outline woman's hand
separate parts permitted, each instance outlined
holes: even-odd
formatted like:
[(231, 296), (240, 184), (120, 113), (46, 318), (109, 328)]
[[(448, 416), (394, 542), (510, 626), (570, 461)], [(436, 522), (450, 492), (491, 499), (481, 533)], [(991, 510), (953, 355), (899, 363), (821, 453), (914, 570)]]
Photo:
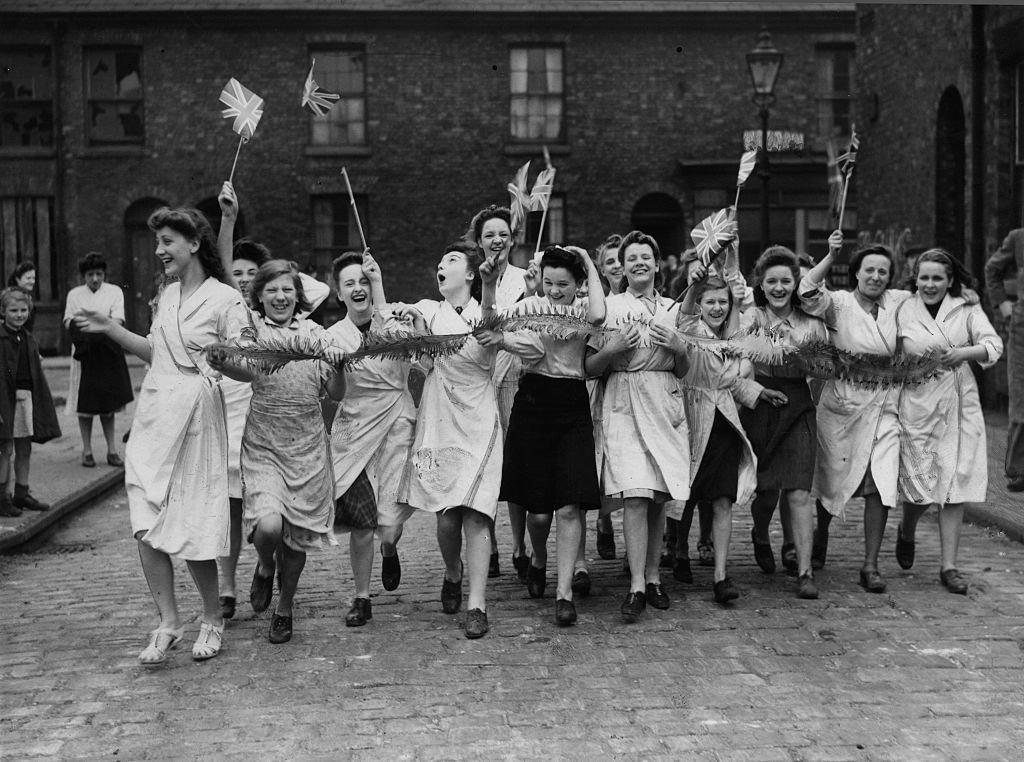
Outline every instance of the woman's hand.
[(524, 276), (524, 280), (527, 294), (536, 294), (540, 293), (541, 274), (539, 264), (532, 260)]
[(345, 360), (346, 354), (343, 350), (335, 346), (326, 346), (323, 351), (323, 360), (336, 369), (340, 369)]
[(231, 181), (225, 181), (218, 196), (218, 202), (221, 210), (222, 218), (233, 222), (237, 219), (238, 209), (237, 198), (232, 185)]
[(108, 333), (116, 323), (108, 316), (94, 311), (82, 309), (73, 318), (75, 324), (78, 329), (86, 333)]
[(951, 368), (957, 366), (970, 359), (969, 354), (970, 347), (960, 347), (956, 348), (950, 348), (941, 353), (937, 359), (944, 365)]
[(640, 339), (640, 332), (638, 326), (634, 324), (630, 324), (627, 329), (620, 329), (612, 331), (608, 340), (605, 345), (604, 349), (611, 354), (621, 354), (634, 349), (639, 345)]
[(497, 330), (482, 330), (473, 334), (481, 346), (488, 347), (501, 347), (504, 337), (504, 332)]
[(495, 284), (498, 278), (500, 266), (499, 265), (500, 257), (494, 260), (487, 259), (480, 265), (479, 270), (482, 282), (488, 285)]
[(765, 388), (759, 393), (758, 401), (765, 401), (773, 407), (777, 408), (782, 406), (788, 404), (788, 397), (783, 393), (777, 390)]
[(398, 303), (393, 305), (393, 317), (398, 320), (408, 325), (412, 325), (416, 331), (422, 332), (426, 332), (426, 322), (421, 312), (416, 308), (410, 305), (403, 303)]
[(650, 330), (653, 345), (662, 347), (676, 354), (685, 354), (686, 350), (686, 345), (676, 331), (657, 323), (652, 323)]
[(973, 306), (979, 304), (981, 300), (980, 296), (976, 290), (965, 286), (962, 288), (961, 295), (967, 305)]
[(212, 369), (218, 372), (222, 372), (228, 363), (228, 352), (222, 347), (209, 347), (206, 351), (207, 362)]
[(380, 283), (382, 279), (382, 275), (379, 266), (370, 252), (369, 248), (363, 251), (362, 270), (371, 284)]
[(694, 260), (688, 269), (687, 276), (688, 285), (691, 285), (706, 278), (708, 271), (707, 267), (699, 260)]
[(835, 256), (841, 251), (843, 245), (844, 239), (842, 231), (837, 229), (831, 233), (828, 239), (829, 250), (829, 254)]

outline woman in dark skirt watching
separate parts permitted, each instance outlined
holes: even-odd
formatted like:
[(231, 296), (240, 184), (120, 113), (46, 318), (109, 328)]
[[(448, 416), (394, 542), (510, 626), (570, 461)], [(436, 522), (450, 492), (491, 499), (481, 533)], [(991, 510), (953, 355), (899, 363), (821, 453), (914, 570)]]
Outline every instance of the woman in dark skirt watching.
[[(772, 554), (768, 533), (768, 522), (781, 494), (787, 499), (790, 509), (798, 562), (798, 597), (812, 599), (819, 597), (810, 566), (815, 505), (810, 497), (817, 443), (815, 407), (804, 372), (796, 367), (755, 364), (754, 390), (776, 392), (765, 396), (769, 403), (741, 413), (741, 421), (758, 458), (757, 489), (751, 509), (754, 524), (752, 535), (756, 559), (761, 566)], [(776, 330), (784, 343), (798, 345), (810, 340), (829, 340), (824, 322), (805, 313), (799, 307), (797, 287), (801, 273), (796, 255), (784, 246), (771, 246), (760, 256), (754, 267), (754, 309), (743, 313), (743, 326)]]
[[(594, 456), (593, 424), (584, 370), (587, 336), (563, 340), (547, 334), (535, 334), (528, 338), (542, 343), (545, 355), (526, 365), (512, 409), (505, 445), (500, 499), (528, 510), (527, 525), (533, 550), (526, 581), (531, 597), (542, 598), (546, 584), (547, 543), (553, 516), (557, 516), (556, 545), (557, 566), (556, 625), (569, 626), (577, 620), (572, 588), (573, 574), (582, 527), (580, 511), (600, 507), (600, 492)], [(551, 246), (544, 251), (540, 266), (543, 295), (525, 298), (518, 310), (545, 312), (560, 307), (579, 306), (593, 325), (602, 323), (606, 312), (598, 271), (584, 250)], [(584, 280), (588, 283), (589, 298), (577, 304), (576, 294)], [(517, 340), (506, 336), (505, 341)]]

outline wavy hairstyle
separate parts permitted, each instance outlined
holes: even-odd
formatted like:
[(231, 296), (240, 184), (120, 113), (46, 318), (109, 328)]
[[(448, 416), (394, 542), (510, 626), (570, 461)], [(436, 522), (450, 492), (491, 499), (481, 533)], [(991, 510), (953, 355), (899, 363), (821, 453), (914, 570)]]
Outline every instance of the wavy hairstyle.
[[(466, 237), (471, 239), (474, 243), (479, 242), (486, 222), (492, 219), (500, 219), (506, 222), (510, 230), (513, 246), (517, 231), (512, 226), (511, 212), (509, 208), (496, 205), (490, 205), (476, 213), (472, 219), (466, 234)], [(452, 250), (450, 246), (447, 251)]]
[(783, 266), (789, 268), (794, 280), (794, 286), (791, 298), (791, 304), (795, 307), (800, 307), (799, 295), (800, 267), (797, 255), (787, 247), (779, 245), (772, 245), (765, 250), (755, 263), (753, 273), (753, 297), (756, 305), (762, 307), (767, 306), (768, 302), (762, 288), (762, 283), (764, 276), (768, 269), (778, 266)]
[(26, 273), (34, 271), (37, 269), (34, 263), (27, 261), (22, 261), (14, 269), (8, 279), (8, 286), (14, 287), (18, 287), (18, 282)]
[(478, 301), (482, 298), (482, 282), (479, 271), (480, 265), (484, 262), (485, 258), (482, 250), (475, 242), (464, 239), (460, 239), (451, 243), (444, 248), (442, 256), (452, 252), (462, 253), (465, 257), (467, 262), (467, 271), (473, 273), (474, 277), (470, 284), (470, 295)]
[(949, 282), (948, 293), (958, 297), (962, 295), (963, 288), (975, 288), (976, 283), (973, 277), (961, 262), (944, 249), (935, 247), (926, 250), (917, 257), (906, 285), (907, 289), (913, 293), (918, 292), (917, 280), (921, 264), (929, 262), (941, 264), (944, 268)]
[(283, 275), (291, 275), (294, 284), (296, 295), (295, 313), (303, 312), (307, 313), (311, 311), (311, 305), (305, 295), (301, 279), (297, 270), (291, 262), (281, 259), (273, 259), (261, 265), (251, 285), (249, 298), (251, 307), (261, 316), (265, 316), (266, 312), (260, 297), (265, 286), (270, 282)]
[(562, 268), (566, 269), (574, 279), (578, 285), (585, 281), (587, 277), (587, 268), (580, 258), (581, 255), (557, 245), (551, 245), (544, 250), (540, 262), (540, 267), (542, 274), (545, 267)]
[[(624, 255), (628, 247), (635, 244), (645, 244), (651, 246), (655, 262), (660, 267), (655, 274), (655, 290), (659, 291), (663, 284), (663, 276), (660, 268), (661, 258), (660, 250), (656, 240), (650, 235), (638, 230), (633, 230), (626, 234), (622, 239), (619, 246), (618, 259), (625, 269)], [(620, 293), (624, 293), (628, 287), (628, 279), (625, 272), (618, 288)]]
[(848, 272), (848, 283), (850, 287), (855, 289), (857, 285), (857, 281), (856, 276), (865, 258), (869, 256), (881, 256), (886, 258), (889, 262), (889, 280), (886, 285), (886, 289), (891, 286), (894, 275), (895, 259), (892, 251), (886, 246), (879, 244), (873, 244), (856, 251), (852, 256), (850, 260)]
[(148, 226), (154, 233), (166, 226), (189, 240), (198, 242), (199, 246), (196, 255), (205, 274), (226, 283), (226, 274), (217, 252), (216, 241), (210, 224), (205, 215), (197, 209), (190, 207), (171, 208), (162, 207), (152, 213), (148, 221)]
[(273, 258), (269, 249), (263, 244), (255, 241), (248, 237), (244, 237), (234, 242), (232, 253), (232, 260), (244, 259), (255, 263), (257, 267), (261, 266)]

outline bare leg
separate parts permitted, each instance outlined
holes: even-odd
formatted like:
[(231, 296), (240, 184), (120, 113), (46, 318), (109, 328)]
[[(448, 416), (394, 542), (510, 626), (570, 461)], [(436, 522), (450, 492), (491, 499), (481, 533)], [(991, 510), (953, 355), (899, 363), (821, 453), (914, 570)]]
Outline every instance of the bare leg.
[(78, 415), (78, 422), (83, 445), (82, 452), (83, 456), (88, 455), (92, 455), (92, 447), (91, 442), (93, 423), (93, 416), (84, 416)]
[(597, 520), (597, 530), (603, 534), (611, 534), (614, 530), (611, 515), (610, 513), (603, 516), (599, 516)]
[(378, 528), (379, 533), (382, 546), (382, 554), (390, 556), (397, 554), (397, 545), (403, 533), (404, 525), (400, 523), (393, 526), (383, 526)]
[[(585, 512), (580, 511), (580, 519), (581, 523), (574, 565), (574, 571), (588, 571), (588, 567), (586, 559), (586, 536), (587, 534), (585, 520)], [(557, 546), (557, 538), (556, 540), (556, 548)]]
[(512, 556), (519, 557), (526, 553), (525, 539), (529, 518), (525, 508), (509, 501), (508, 506), (508, 512), (512, 537)]
[(699, 520), (699, 533), (700, 541), (706, 543), (711, 542), (713, 538), (713, 518), (714, 514), (713, 503), (708, 501), (700, 501), (697, 505), (698, 516)]
[(779, 490), (758, 490), (755, 494), (751, 507), (751, 514), (753, 521), (753, 534), (759, 543), (770, 543), (769, 526), (779, 500)]
[(918, 522), (921, 517), (931, 505), (920, 505), (904, 502), (901, 524), (902, 535), (904, 539), (910, 542), (914, 542)]
[(783, 544), (795, 544), (793, 537), (793, 530), (792, 511), (787, 498), (787, 493), (783, 492), (780, 497), (779, 506), (779, 513), (780, 523), (783, 533)]
[(726, 577), (726, 566), (731, 535), (732, 515), (732, 502), (726, 497), (718, 497), (713, 502), (713, 534), (715, 563), (714, 572), (714, 581), (719, 582)]
[(469, 587), (467, 606), (468, 610), (477, 609), (486, 611), (486, 587), (490, 560), (491, 520), (485, 515), (467, 507), (457, 508), (462, 514), (461, 521), (466, 540), (467, 560)]
[(677, 558), (689, 558), (689, 547), (688, 540), (692, 527), (692, 523), (696, 504), (696, 500), (687, 500), (677, 526), (676, 555)]
[(646, 521), (648, 534), (645, 576), (647, 583), (656, 584), (660, 583), (660, 557), (661, 553), (660, 540), (665, 532), (666, 520), (664, 503), (656, 503), (652, 501), (648, 501), (646, 513)]
[(355, 597), (368, 599), (370, 595), (370, 582), (374, 557), (373, 539), (374, 535), (374, 529), (352, 529), (350, 533), (350, 561), (355, 583)]
[[(285, 543), (281, 543), (279, 554), (281, 568), (279, 577), (280, 583), (280, 589), (278, 601), (275, 613), (280, 616), (291, 617), (293, 610), (293, 601), (297, 586), (306, 561), (306, 555), (304, 551), (292, 549)], [(372, 558), (372, 537), (369, 545)]]
[(461, 559), (462, 547), (463, 509), (459, 508), (453, 508), (437, 513), (437, 538), (440, 550), (445, 567), (445, 579), (455, 583), (462, 580), (462, 566)]
[(568, 505), (557, 510), (556, 539), (557, 583), (556, 597), (567, 600), (572, 600), (572, 591), (571, 586), (575, 563), (575, 554), (579, 544), (579, 537), (582, 533), (582, 522), (581, 513), (577, 505)]
[[(118, 454), (118, 450), (115, 438), (115, 413), (111, 413), (104, 415), (100, 415), (101, 426), (103, 431), (106, 442), (108, 455)], [(90, 427), (90, 435), (91, 433), (91, 425)]]
[(527, 514), (526, 525), (530, 536), (532, 551), (532, 565), (539, 569), (546, 569), (547, 563), (547, 544), (553, 519), (553, 514), (532, 514)]
[(811, 553), (813, 538), (814, 519), (813, 504), (808, 491), (804, 490), (788, 490), (787, 495), (787, 501), (790, 507), (795, 546), (797, 551), (798, 567), (798, 574), (802, 575), (811, 572)]
[(186, 562), (192, 577), (202, 598), (204, 611), (201, 620), (217, 627), (223, 626), (218, 596), (218, 574), (216, 560), (189, 561)]
[(864, 530), (865, 552), (863, 570), (878, 570), (878, 556), (884, 535), (889, 509), (881, 503), (880, 495), (874, 494), (865, 497), (864, 518)]
[(14, 441), (14, 461), (15, 483), (28, 486), (30, 473), (32, 440), (28, 437), (16, 438)]
[(180, 627), (180, 618), (176, 603), (174, 584), (174, 571), (170, 556), (153, 548), (140, 539), (144, 532), (138, 532), (136, 536), (141, 564), (152, 597), (157, 607), (160, 618), (160, 628), (174, 630)]
[(11, 456), (14, 451), (14, 439), (0, 440), (0, 484), (6, 485), (10, 479), (10, 462)]
[(958, 546), (961, 533), (964, 513), (964, 503), (955, 504), (949, 503), (942, 507), (939, 512), (939, 522), (941, 553), (941, 570), (957, 568)]
[(241, 498), (229, 498), (230, 526), (230, 545), (229, 555), (218, 559), (220, 595), (236, 597), (236, 572), (238, 560), (240, 556), (243, 506)]
[[(648, 522), (648, 500), (644, 498), (626, 498), (623, 502), (623, 530), (631, 579), (630, 584), (630, 592), (645, 592), (646, 579), (645, 572), (648, 556), (649, 531)], [(656, 549), (660, 553), (660, 533), (655, 536), (654, 545)], [(655, 553), (655, 566), (657, 566), (658, 553)]]
[(258, 568), (257, 573), (264, 578), (272, 576), (276, 566), (275, 555), (281, 543), (283, 527), (283, 518), (278, 514), (270, 514), (260, 518), (253, 534), (253, 543), (258, 556)]

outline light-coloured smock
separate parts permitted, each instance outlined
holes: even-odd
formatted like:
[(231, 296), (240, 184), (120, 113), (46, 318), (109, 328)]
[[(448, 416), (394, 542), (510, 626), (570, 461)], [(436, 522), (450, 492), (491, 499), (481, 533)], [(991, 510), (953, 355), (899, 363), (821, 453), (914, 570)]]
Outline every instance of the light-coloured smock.
[[(900, 443), (900, 427), (898, 413), (900, 386), (872, 388), (843, 379), (828, 379), (824, 383), (816, 409), (817, 447), (812, 493), (832, 515), (841, 514), (846, 504), (858, 490), (869, 468), (881, 503), (889, 507), (896, 506)], [(830, 327), (834, 346), (853, 353), (894, 356), (897, 344), (896, 316), (899, 305), (912, 295), (907, 291), (887, 290), (878, 301), (877, 320), (861, 306), (853, 291), (830, 291), (806, 278), (800, 284), (801, 303), (805, 312), (823, 318)]]
[[(744, 503), (752, 497), (757, 485), (757, 459), (740, 421), (736, 400), (751, 409), (758, 404), (758, 391), (750, 380), (741, 376), (741, 360), (722, 356), (712, 351), (695, 351), (688, 354), (689, 368), (681, 382), (685, 397), (687, 422), (690, 433), (690, 473), (691, 483), (697, 474), (710, 438), (717, 411), (725, 418), (742, 440), (742, 453), (738, 469), (736, 503)], [(716, 339), (712, 330), (697, 316), (684, 316), (679, 322), (679, 329), (687, 333)]]
[[(452, 507), (466, 506), (491, 518), (495, 516), (502, 472), (503, 444), (493, 377), (496, 349), (482, 347), (473, 337), (456, 354), (436, 359), (426, 378), (420, 403), (414, 442), (404, 474), (398, 498), (412, 507), (436, 513)], [(471, 298), (460, 316), (449, 303), (424, 300), (414, 305), (425, 317), (429, 332), (433, 334), (468, 333), (472, 322), (481, 318), (480, 304)]]
[[(103, 282), (95, 293), (85, 284), (73, 288), (68, 292), (63, 320), (64, 327), (68, 328), (75, 315), (82, 310), (87, 310), (101, 314), (118, 321), (123, 325), (125, 322), (124, 297), (121, 289), (109, 283)], [(64, 413), (71, 417), (76, 417), (82, 371), (81, 362), (74, 358), (75, 348), (72, 344), (69, 371), (69, 386)]]
[[(416, 410), (408, 385), (410, 362), (384, 358), (366, 358), (346, 369), (346, 395), (338, 407), (331, 432), (331, 450), (335, 481), (334, 497), (342, 498), (364, 469), (373, 489), (376, 502), (378, 527), (402, 525), (415, 510), (398, 500), (398, 491), (415, 433)], [(333, 343), (347, 353), (357, 350), (362, 342), (362, 332), (348, 316), (326, 330)], [(395, 331), (402, 325), (387, 314), (375, 311), (370, 330)]]
[(162, 292), (148, 339), (152, 349), (151, 365), (140, 389), (126, 452), (126, 486), (133, 533), (144, 532), (143, 541), (154, 548), (186, 560), (211, 560), (229, 553), (229, 519), (227, 481), (227, 441), (224, 409), (218, 378), (199, 349), (213, 343), (236, 339), (246, 321), (246, 312), (238, 291), (210, 277), (182, 303), (179, 283), (169, 284)]
[[(603, 454), (601, 477), (604, 494), (613, 497), (639, 497), (684, 500), (689, 496), (690, 476), (689, 459), (690, 445), (683, 390), (680, 381), (674, 374), (675, 359), (670, 351), (652, 344), (648, 325), (640, 325), (641, 342), (635, 349), (621, 354), (612, 360), (605, 383), (601, 415)], [(654, 301), (639, 298), (628, 291), (607, 297), (605, 327), (625, 329), (633, 318), (660, 324), (675, 329), (676, 308), (669, 299), (655, 295)], [(606, 339), (606, 334), (591, 339), (591, 345), (598, 349)]]
[[(291, 548), (303, 551), (336, 544), (332, 530), (334, 515), (334, 480), (328, 450), (327, 436), (320, 405), (320, 390), (333, 371), (325, 362), (310, 360), (288, 363), (275, 373), (253, 375), (251, 400), (241, 444), (241, 471), (243, 506), (243, 535), (250, 539), (257, 524), (264, 516), (278, 514), (284, 519), (283, 541)], [(323, 346), (329, 343), (323, 329), (312, 321), (294, 318), (287, 326), (281, 326), (265, 319), (257, 324), (260, 338), (275, 339), (297, 337)]]
[[(942, 370), (937, 377), (917, 385), (904, 385), (899, 398), (899, 417), (902, 428), (899, 491), (901, 499), (920, 505), (985, 501), (988, 481), (986, 431), (976, 383), (968, 362), (954, 368)], [(915, 355), (961, 347), (983, 345), (987, 352), (987, 359), (979, 364), (984, 368), (992, 366), (1001, 356), (1004, 346), (980, 305), (967, 305), (963, 299), (946, 294), (936, 318), (932, 318), (918, 294), (905, 301), (898, 311), (898, 331), (904, 353)]]
[[(562, 339), (552, 334), (527, 331), (520, 331), (512, 335), (506, 334), (506, 342), (521, 359), (524, 373), (533, 373), (553, 378), (583, 379), (585, 375), (584, 365), (587, 343), (587, 336), (569, 339)], [(517, 303), (512, 311), (518, 314), (533, 312), (552, 312), (557, 309), (546, 296), (534, 295), (526, 298)], [(587, 298), (576, 300), (574, 307), (581, 309), (585, 315), (590, 308)]]
[[(509, 351), (499, 349), (495, 358), (493, 375), (499, 411), (499, 417), (503, 432), (507, 429), (508, 421), (523, 370), (523, 361), (521, 357)], [(525, 270), (508, 263), (496, 284), (495, 299), (496, 310), (503, 310), (513, 307), (525, 294)]]

